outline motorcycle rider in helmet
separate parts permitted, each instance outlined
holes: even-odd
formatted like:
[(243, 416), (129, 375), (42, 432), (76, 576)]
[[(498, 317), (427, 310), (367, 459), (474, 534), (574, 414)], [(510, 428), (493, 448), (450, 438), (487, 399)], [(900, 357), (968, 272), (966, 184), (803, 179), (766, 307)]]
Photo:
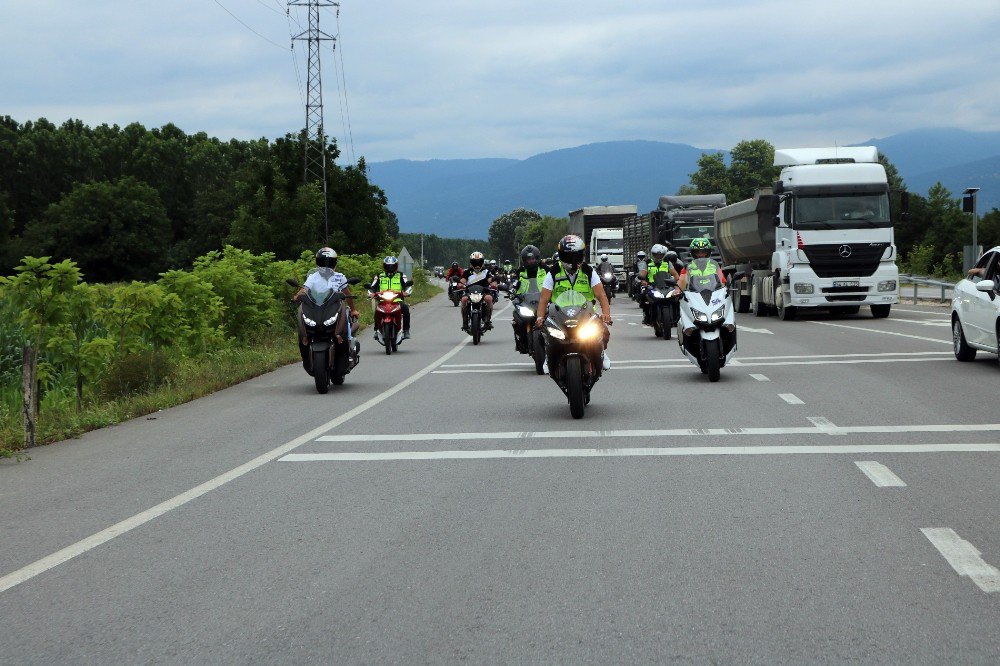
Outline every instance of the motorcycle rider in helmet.
[(504, 277), (513, 277), (514, 273), (514, 267), (510, 259), (505, 259), (502, 265), (501, 269), (503, 273)]
[(604, 275), (606, 273), (610, 273), (614, 274), (615, 268), (611, 262), (608, 254), (602, 254), (599, 258), (599, 262), (597, 266), (597, 270), (600, 275)]
[[(521, 269), (511, 288), (515, 297), (522, 297), (528, 294), (540, 294), (545, 273), (544, 269), (541, 264), (541, 257), (539, 249), (531, 244), (523, 248), (520, 254)], [(524, 332), (515, 320), (511, 319), (515, 337), (520, 341), (524, 336)]]
[(463, 274), (463, 271), (458, 262), (454, 261), (449, 269), (445, 275), (445, 280), (449, 280), (454, 277), (461, 278)]
[[(710, 259), (713, 247), (710, 239), (706, 238), (696, 238), (691, 241), (690, 250), (692, 257), (692, 262), (681, 271), (678, 283), (679, 288), (683, 291), (687, 285), (689, 275), (694, 274), (716, 273), (721, 284), (726, 284), (726, 280), (721, 268), (718, 263)], [(709, 259), (704, 269), (701, 269), (695, 264), (696, 259)]]
[(403, 339), (410, 339), (410, 310), (404, 298), (412, 293), (413, 282), (408, 279), (406, 275), (398, 271), (398, 258), (391, 255), (383, 258), (383, 272), (375, 276), (372, 282), (368, 287), (368, 291), (373, 294), (379, 292), (389, 290), (395, 291), (399, 296), (394, 302), (399, 303), (403, 316)]
[[(651, 249), (652, 260), (647, 263), (646, 268), (639, 272), (640, 282), (645, 287), (652, 283), (657, 273), (661, 271), (668, 271), (670, 275), (675, 281), (679, 281), (679, 275), (672, 263), (666, 260), (668, 250), (663, 244), (655, 244)], [(643, 324), (651, 324), (651, 303), (644, 297), (642, 300), (641, 305), (643, 312)]]
[[(493, 303), (498, 285), (494, 274), (486, 263), (483, 253), (476, 251), (470, 254), (470, 266), (466, 270), (459, 284), (463, 288), (477, 283), (484, 287), (484, 302), (486, 306), (486, 316), (485, 329), (489, 331), (492, 327), (491, 319)], [(468, 294), (461, 298), (462, 330), (469, 333)]]
[[(584, 251), (586, 246), (581, 237), (571, 234), (560, 239), (558, 255), (559, 261), (545, 276), (537, 311), (536, 327), (541, 327), (547, 315), (547, 308), (551, 299), (557, 297), (567, 291), (574, 290), (581, 293), (590, 301), (597, 301), (601, 308), (601, 318), (604, 324), (603, 342), (605, 351), (611, 335), (607, 325), (611, 322), (611, 307), (598, 273), (590, 266), (584, 263)], [(606, 352), (602, 350), (602, 364), (604, 369), (609, 370), (612, 364)]]
[[(347, 322), (347, 333), (349, 341), (353, 341), (352, 324), (356, 323), (359, 316), (345, 275), (335, 270), (338, 260), (338, 255), (332, 248), (324, 247), (316, 252), (316, 268), (311, 269), (303, 285), (292, 299), (296, 303), (300, 302), (305, 295), (307, 290), (320, 291), (340, 291), (344, 293), (350, 310), (350, 316)], [(299, 347), (304, 367), (308, 367), (308, 340), (301, 316), (297, 317), (299, 336)], [(352, 354), (357, 352), (357, 347), (351, 343)]]

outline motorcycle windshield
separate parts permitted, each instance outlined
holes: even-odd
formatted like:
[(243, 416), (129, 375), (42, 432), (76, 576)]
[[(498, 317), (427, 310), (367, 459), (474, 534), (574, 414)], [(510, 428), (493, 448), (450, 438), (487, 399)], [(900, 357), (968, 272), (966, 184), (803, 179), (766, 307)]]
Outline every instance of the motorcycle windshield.
[(553, 304), (557, 306), (560, 310), (564, 310), (573, 308), (580, 309), (585, 308), (590, 306), (590, 302), (579, 292), (573, 290), (569, 290), (564, 292), (554, 299)]
[(335, 292), (331, 289), (327, 288), (313, 288), (308, 290), (309, 296), (316, 304), (321, 305), (325, 304), (332, 296)]
[(676, 281), (667, 270), (661, 270), (655, 274), (653, 283), (655, 287), (661, 290), (666, 291), (668, 287), (671, 288), (676, 286)]

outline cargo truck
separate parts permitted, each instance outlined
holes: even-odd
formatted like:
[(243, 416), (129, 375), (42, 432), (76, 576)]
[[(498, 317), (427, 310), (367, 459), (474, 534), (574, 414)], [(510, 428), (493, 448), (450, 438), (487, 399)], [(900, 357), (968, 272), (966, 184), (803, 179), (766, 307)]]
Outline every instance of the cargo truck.
[(624, 222), (623, 229), (625, 254), (631, 264), (640, 249), (648, 254), (652, 245), (658, 243), (664, 244), (678, 252), (679, 257), (686, 263), (690, 259), (689, 246), (692, 239), (700, 237), (712, 237), (714, 233), (714, 211), (726, 205), (725, 194), (710, 194), (708, 195), (691, 195), (661, 196), (656, 210), (629, 218)]
[(875, 147), (788, 149), (775, 151), (774, 164), (783, 168), (773, 188), (760, 189), (754, 197), (714, 211), (715, 235), (726, 273), (739, 275), (729, 283), (737, 312), (754, 311), (757, 316), (774, 313), (784, 320), (792, 319), (799, 310), (823, 308), (846, 314), (857, 313), (864, 304), (870, 307), (873, 317), (888, 317), (892, 305), (898, 303), (898, 273), (886, 174)]
[(588, 259), (592, 264), (596, 264), (601, 254), (608, 254), (610, 262), (615, 266), (618, 277), (624, 284), (624, 262), (622, 244), (622, 225), (625, 218), (634, 217), (637, 211), (637, 205), (616, 205), (612, 206), (590, 206), (569, 212), (569, 233), (580, 236), (588, 245)]

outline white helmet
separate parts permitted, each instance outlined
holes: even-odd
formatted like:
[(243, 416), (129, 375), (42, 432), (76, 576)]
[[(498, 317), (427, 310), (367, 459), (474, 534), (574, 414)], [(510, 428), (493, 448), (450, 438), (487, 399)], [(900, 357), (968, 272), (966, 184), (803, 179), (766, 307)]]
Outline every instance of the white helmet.
[(600, 261), (603, 262), (608, 262), (609, 260), (609, 255), (605, 254), (601, 254), (603, 255), (600, 255)]
[(654, 244), (651, 249), (651, 253), (654, 257), (658, 256), (662, 259), (668, 251), (666, 247), (661, 244)]
[(470, 254), (470, 266), (474, 268), (482, 268), (485, 263), (485, 259), (483, 253), (476, 251)]

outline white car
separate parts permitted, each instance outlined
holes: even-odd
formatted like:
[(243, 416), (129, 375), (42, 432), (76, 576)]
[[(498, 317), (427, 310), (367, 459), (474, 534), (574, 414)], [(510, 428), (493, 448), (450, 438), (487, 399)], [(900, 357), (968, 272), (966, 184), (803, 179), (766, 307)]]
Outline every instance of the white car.
[(952, 311), (952, 322), (954, 353), (958, 361), (973, 361), (979, 349), (996, 355), (1000, 349), (1000, 245), (984, 253), (976, 265), (980, 273), (960, 281), (955, 287)]

